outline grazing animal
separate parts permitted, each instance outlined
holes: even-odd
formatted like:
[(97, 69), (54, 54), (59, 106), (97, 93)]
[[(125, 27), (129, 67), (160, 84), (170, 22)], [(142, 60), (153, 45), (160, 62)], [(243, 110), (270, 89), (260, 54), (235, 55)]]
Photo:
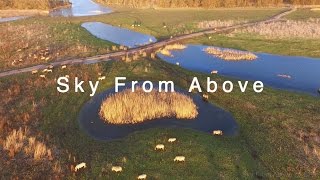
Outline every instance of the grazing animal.
[(40, 75), (40, 78), (46, 78), (46, 76), (44, 75)]
[(115, 172), (122, 172), (122, 167), (120, 166), (112, 166), (111, 170)]
[(179, 62), (175, 62), (177, 63), (175, 64), (179, 66), (181, 64)]
[(209, 95), (207, 94), (203, 94), (202, 97), (204, 101), (208, 101), (209, 97)]
[(34, 70), (33, 69), (32, 74), (36, 74), (38, 71), (39, 70)]
[(55, 67), (53, 65), (49, 65), (48, 67), (49, 69), (53, 69)]
[(218, 74), (218, 71), (217, 70), (213, 70), (212, 72), (211, 70), (211, 74)]
[(47, 72), (49, 70), (47, 69), (43, 69), (42, 73), (43, 72)]
[(185, 162), (185, 156), (177, 156), (174, 158), (174, 162)]
[(104, 76), (102, 76), (97, 79), (99, 80), (103, 80), (107, 77)]
[(81, 163), (77, 165), (76, 164), (75, 171), (76, 173), (78, 170), (82, 168), (86, 168), (86, 163), (83, 162)]
[(211, 133), (213, 133), (213, 135), (223, 135), (223, 131), (221, 130), (215, 130)]
[(68, 66), (65, 65), (61, 66), (61, 69), (66, 69), (67, 67)]
[(158, 144), (157, 146), (156, 144), (155, 150), (164, 150), (164, 148), (165, 148), (163, 144)]
[(49, 69), (45, 72), (52, 72), (52, 69)]
[(168, 141), (169, 142), (171, 143), (176, 141), (176, 138), (169, 138)]
[(146, 174), (142, 174), (138, 176), (137, 179), (140, 180), (144, 180), (148, 177), (147, 176)]
[(69, 78), (69, 75), (65, 75), (66, 78)]

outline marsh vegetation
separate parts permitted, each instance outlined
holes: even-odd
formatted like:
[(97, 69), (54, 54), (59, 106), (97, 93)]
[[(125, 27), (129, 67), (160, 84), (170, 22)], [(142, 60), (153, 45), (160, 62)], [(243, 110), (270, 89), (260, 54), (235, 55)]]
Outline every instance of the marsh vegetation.
[(214, 47), (208, 47), (204, 49), (205, 52), (221, 59), (229, 61), (249, 60), (254, 60), (258, 58), (256, 55), (250, 52), (242, 51), (238, 50), (226, 49)]
[(191, 119), (195, 118), (198, 114), (197, 107), (193, 101), (189, 96), (176, 92), (159, 92), (158, 90), (154, 90), (148, 93), (141, 88), (136, 88), (135, 92), (131, 92), (131, 88), (110, 96), (102, 103), (100, 111), (100, 115), (107, 123), (116, 124), (131, 124), (140, 123), (144, 121), (149, 120), (157, 119), (167, 117), (174, 117), (178, 119)]

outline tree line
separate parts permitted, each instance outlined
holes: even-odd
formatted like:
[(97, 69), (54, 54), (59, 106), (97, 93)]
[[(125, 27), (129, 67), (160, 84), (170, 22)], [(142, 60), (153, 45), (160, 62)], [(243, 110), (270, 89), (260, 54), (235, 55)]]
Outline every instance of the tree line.
[(151, 8), (160, 7), (166, 8), (170, 7), (174, 8), (175, 7), (200, 7), (205, 8), (228, 7), (251, 7), (249, 6), (255, 7), (278, 6), (285, 4), (298, 5), (320, 5), (320, 0), (99, 0), (104, 1), (108, 4), (113, 5), (118, 5), (132, 7), (147, 7)]

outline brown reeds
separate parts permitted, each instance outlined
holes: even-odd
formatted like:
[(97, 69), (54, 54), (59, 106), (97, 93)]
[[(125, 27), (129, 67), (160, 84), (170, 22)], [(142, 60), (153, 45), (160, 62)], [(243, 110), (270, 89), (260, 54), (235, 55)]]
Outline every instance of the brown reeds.
[(108, 123), (115, 124), (131, 124), (140, 123), (144, 121), (149, 120), (160, 118), (169, 117), (174, 117), (180, 119), (191, 119), (195, 118), (198, 114), (197, 107), (193, 101), (189, 96), (176, 92), (159, 92), (158, 90), (154, 90), (149, 93), (144, 92), (142, 88), (136, 88), (135, 92), (133, 92), (129, 89), (123, 91), (115, 94), (108, 97), (104, 101), (101, 106), (100, 112), (100, 116)]
[(229, 49), (225, 49), (214, 47), (209, 47), (204, 50), (204, 51), (209, 54), (214, 55), (214, 56), (224, 60), (231, 61), (248, 60), (253, 60), (257, 59), (257, 56), (254, 54), (250, 52), (245, 51), (233, 50)]
[(172, 45), (167, 45), (163, 48), (158, 51), (163, 55), (172, 57), (171, 50), (182, 50), (186, 48), (188, 46), (181, 44), (170, 44)]

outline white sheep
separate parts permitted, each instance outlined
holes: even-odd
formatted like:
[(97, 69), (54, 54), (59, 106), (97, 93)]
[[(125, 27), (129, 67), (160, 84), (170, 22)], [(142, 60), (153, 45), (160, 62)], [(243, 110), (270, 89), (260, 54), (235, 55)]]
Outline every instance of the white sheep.
[(120, 166), (112, 166), (111, 170), (115, 172), (122, 172), (122, 167)]
[(176, 62), (176, 65), (179, 66), (181, 64), (178, 62)]
[(209, 95), (207, 94), (203, 94), (202, 96), (203, 100), (207, 101), (209, 99)]
[(65, 75), (66, 79), (67, 78), (71, 77), (69, 75)]
[(33, 69), (32, 74), (36, 74), (38, 71), (39, 70), (34, 70)]
[(52, 72), (52, 69), (49, 69), (45, 72), (49, 73), (47, 72)]
[(62, 69), (66, 69), (68, 67), (66, 65), (62, 65), (61, 68)]
[(47, 72), (49, 70), (47, 69), (43, 69), (42, 72)]
[(103, 80), (107, 77), (104, 76), (102, 76), (97, 79), (99, 80)]
[(82, 168), (86, 168), (86, 163), (83, 162), (81, 163), (77, 165), (76, 164), (75, 171), (76, 173), (78, 170)]
[(176, 141), (176, 138), (169, 138), (168, 141), (169, 142), (171, 143)]
[(44, 75), (40, 75), (40, 78), (46, 78), (46, 76)]
[(139, 180), (143, 180), (147, 178), (147, 175), (146, 174), (142, 174), (138, 176), (137, 179)]
[(164, 150), (164, 148), (165, 148), (163, 144), (157, 144), (155, 148), (155, 150)]
[(174, 162), (185, 162), (185, 156), (177, 156), (174, 158)]
[(215, 130), (211, 133), (213, 133), (213, 135), (223, 135), (223, 131), (221, 130)]
[(211, 74), (218, 74), (218, 71), (217, 70), (213, 70), (212, 72), (211, 70)]

